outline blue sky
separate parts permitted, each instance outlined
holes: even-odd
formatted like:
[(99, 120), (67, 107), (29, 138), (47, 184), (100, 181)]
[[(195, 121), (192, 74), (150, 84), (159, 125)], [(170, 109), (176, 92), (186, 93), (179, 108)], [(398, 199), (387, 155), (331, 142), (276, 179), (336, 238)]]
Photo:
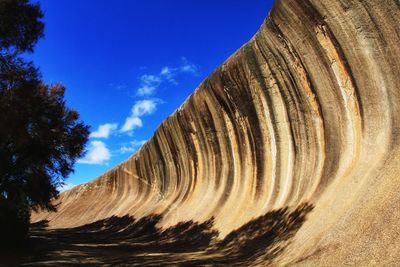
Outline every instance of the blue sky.
[(34, 54), (29, 56), (41, 70), (44, 80), (49, 83), (61, 83), (67, 87), (66, 96), (67, 105), (79, 111), (84, 122), (90, 125), (92, 133), (87, 145), (87, 154), (75, 166), (75, 171), (66, 181), (68, 187), (89, 181), (129, 157), (140, 147), (142, 143), (150, 138), (160, 123), (179, 106), (212, 71), (255, 34), (273, 4), (273, 0), (193, 0), (189, 1), (177, 0), (112, 0), (74, 0), (39, 0), (45, 15), (45, 36), (37, 45)]

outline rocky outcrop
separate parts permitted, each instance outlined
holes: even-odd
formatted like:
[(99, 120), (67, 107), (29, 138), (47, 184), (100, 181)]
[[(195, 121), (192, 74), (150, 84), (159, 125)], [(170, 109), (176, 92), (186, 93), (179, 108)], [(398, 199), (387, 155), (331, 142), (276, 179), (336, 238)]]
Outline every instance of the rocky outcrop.
[(162, 229), (190, 220), (202, 223), (214, 218), (213, 227), (222, 238), (252, 220), (274, 210), (286, 207), (295, 208), (305, 202), (312, 203), (315, 207), (282, 255), (274, 263), (281, 264), (333, 265), (342, 264), (399, 264), (400, 243), (400, 195), (397, 190), (400, 180), (399, 148), (400, 102), (400, 2), (396, 0), (337, 0), (278, 0), (257, 34), (209, 76), (181, 106), (161, 124), (151, 139), (134, 155), (95, 180), (66, 192), (57, 200), (60, 204), (57, 213), (41, 213), (33, 215), (34, 222), (46, 218), (53, 228), (73, 227), (116, 216), (130, 215), (137, 219), (152, 215), (160, 216), (157, 226)]

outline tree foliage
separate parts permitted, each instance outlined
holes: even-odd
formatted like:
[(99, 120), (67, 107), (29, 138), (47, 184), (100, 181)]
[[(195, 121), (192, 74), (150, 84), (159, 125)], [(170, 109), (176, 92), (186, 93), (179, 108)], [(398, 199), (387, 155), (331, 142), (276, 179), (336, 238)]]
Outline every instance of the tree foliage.
[(10, 49), (12, 48), (19, 52), (28, 51), (33, 51), (33, 48), (37, 41), (43, 34), (44, 25), (40, 19), (43, 18), (43, 14), (38, 4), (29, 4), (29, 0), (0, 0), (0, 47), (3, 49)]
[(30, 203), (49, 210), (55, 210), (49, 201), (58, 194), (56, 189), (73, 169), (74, 160), (81, 155), (88, 135), (88, 128), (82, 123), (77, 121), (80, 116), (77, 112), (66, 107), (64, 99), (65, 88), (61, 85), (47, 86), (35, 77), (35, 69), (27, 64), (21, 64), (21, 70), (15, 69), (17, 62), (12, 70), (13, 74), (3, 73), (5, 77), (11, 77), (10, 81), (3, 79), (0, 89), (0, 124), (7, 127), (0, 127), (0, 162), (2, 162), (0, 169), (0, 192), (10, 200), (23, 194), (27, 197)]
[[(29, 221), (29, 209), (43, 208), (52, 211), (56, 210), (50, 200), (58, 195), (57, 187), (63, 184), (64, 179), (73, 171), (73, 166), (77, 158), (82, 156), (89, 132), (88, 127), (79, 120), (79, 113), (67, 107), (64, 99), (65, 87), (59, 84), (47, 85), (42, 81), (39, 70), (30, 62), (21, 57), (21, 53), (33, 51), (34, 46), (43, 34), (44, 25), (42, 21), (43, 14), (38, 4), (32, 4), (27, 0), (0, 0), (0, 7), (0, 236), (22, 236), (26, 234)], [(14, 231), (10, 231), (10, 224)]]

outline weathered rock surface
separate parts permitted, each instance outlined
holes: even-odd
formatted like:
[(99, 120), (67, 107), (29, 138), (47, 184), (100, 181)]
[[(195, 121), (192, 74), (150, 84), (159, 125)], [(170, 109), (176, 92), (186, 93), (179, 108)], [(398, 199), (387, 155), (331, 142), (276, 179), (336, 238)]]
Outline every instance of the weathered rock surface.
[(48, 219), (52, 228), (74, 227), (115, 216), (130, 215), (138, 219), (152, 215), (161, 215), (157, 227), (164, 229), (185, 221), (205, 222), (214, 217), (213, 229), (218, 230), (220, 239), (250, 221), (271, 211), (285, 207), (295, 208), (306, 201), (315, 206), (282, 254), (274, 260), (275, 264), (334, 265), (400, 265), (400, 149), (400, 2), (396, 0), (278, 0), (257, 34), (202, 83), (180, 108), (163, 122), (150, 140), (130, 158), (93, 181), (63, 193), (57, 202), (61, 202), (58, 212), (33, 214), (33, 221)]

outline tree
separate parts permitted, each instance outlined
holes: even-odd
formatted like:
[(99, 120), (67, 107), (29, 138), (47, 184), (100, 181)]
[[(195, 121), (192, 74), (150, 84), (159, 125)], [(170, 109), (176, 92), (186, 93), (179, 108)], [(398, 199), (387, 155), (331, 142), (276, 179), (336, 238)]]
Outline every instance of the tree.
[(28, 62), (19, 55), (24, 52), (31, 52), (38, 39), (42, 36), (44, 26), (41, 20), (43, 16), (39, 4), (30, 4), (28, 0), (1, 0), (0, 5), (0, 235), (2, 240), (8, 243), (14, 240), (18, 240), (26, 235), (29, 223), (29, 208), (55, 211), (56, 207), (51, 203), (51, 199), (57, 197), (59, 193), (57, 189), (72, 171), (76, 159), (82, 156), (89, 132), (88, 126), (79, 121), (79, 113), (67, 107), (64, 98), (65, 88), (58, 84), (49, 86), (42, 81), (39, 71), (32, 62)]
[(29, 4), (29, 0), (0, 0), (0, 49), (8, 49), (12, 48), (20, 52), (27, 51), (32, 52), (33, 48), (37, 41), (43, 34), (44, 25), (42, 21), (43, 15), (39, 5)]

